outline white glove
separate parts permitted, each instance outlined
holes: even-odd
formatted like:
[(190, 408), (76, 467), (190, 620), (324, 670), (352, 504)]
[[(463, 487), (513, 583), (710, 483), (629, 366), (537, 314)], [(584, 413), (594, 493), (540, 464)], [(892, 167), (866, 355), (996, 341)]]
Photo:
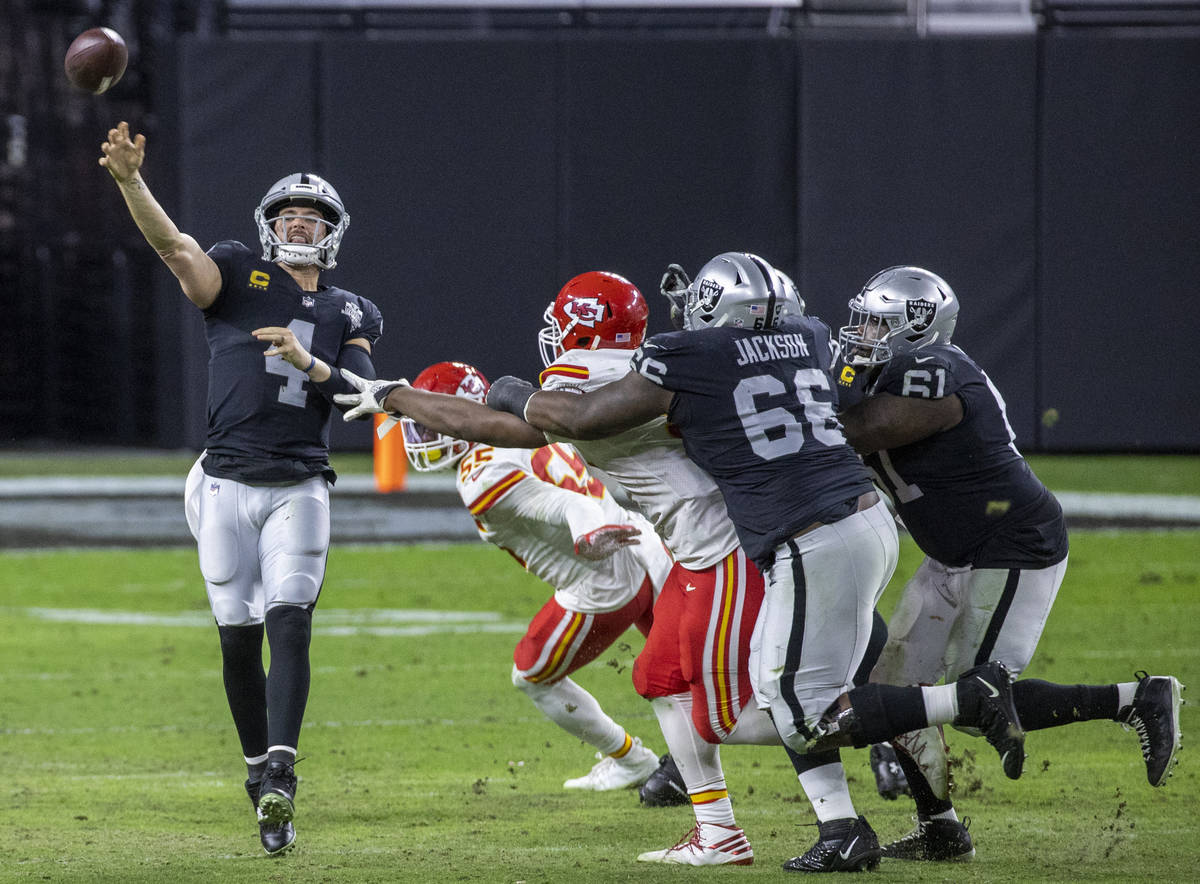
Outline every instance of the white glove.
[[(340, 371), (343, 378), (360, 392), (349, 394), (335, 394), (333, 399), (336, 404), (350, 407), (343, 415), (344, 421), (351, 421), (374, 413), (388, 413), (382, 404), (392, 390), (402, 386), (411, 386), (406, 379), (390, 380), (367, 380), (342, 367)], [(389, 430), (396, 420), (392, 420)], [(381, 432), (380, 439), (385, 434)]]
[(636, 526), (627, 524), (609, 524), (601, 527), (579, 537), (575, 542), (575, 553), (582, 558), (595, 561), (601, 560), (615, 553), (620, 547), (639, 544), (640, 531)]

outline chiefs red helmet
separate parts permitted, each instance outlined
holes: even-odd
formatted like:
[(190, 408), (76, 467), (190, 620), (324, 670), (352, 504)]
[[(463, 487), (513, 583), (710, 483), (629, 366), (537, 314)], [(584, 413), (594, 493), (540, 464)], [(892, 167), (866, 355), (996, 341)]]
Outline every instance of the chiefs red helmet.
[(569, 280), (543, 314), (547, 325), (539, 334), (539, 344), (544, 365), (548, 366), (566, 351), (577, 349), (636, 349), (643, 342), (648, 315), (648, 306), (640, 291), (628, 280), (614, 273), (594, 271), (581, 274)]
[[(431, 430), (407, 417), (400, 419), (406, 454), (410, 462), (416, 470), (426, 472), (446, 468), (458, 462), (470, 449), (474, 443), (450, 437)], [(469, 364), (458, 362), (440, 362), (427, 367), (412, 382), (412, 388), (459, 396), (483, 403), (490, 386), (483, 374)]]

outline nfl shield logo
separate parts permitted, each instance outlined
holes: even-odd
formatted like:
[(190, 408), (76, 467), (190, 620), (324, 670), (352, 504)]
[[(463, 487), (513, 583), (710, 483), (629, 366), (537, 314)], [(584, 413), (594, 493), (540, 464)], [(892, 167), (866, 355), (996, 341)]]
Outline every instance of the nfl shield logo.
[(220, 483), (215, 481), (210, 484), (208, 491), (210, 496), (215, 496), (218, 494), (220, 487)]
[(315, 303), (314, 299), (308, 295), (304, 295), (301, 302), (303, 307), (307, 309), (311, 309), (314, 307)]
[(934, 319), (936, 311), (936, 306), (933, 302), (923, 299), (915, 299), (906, 302), (906, 316), (912, 329), (916, 331), (924, 331)]

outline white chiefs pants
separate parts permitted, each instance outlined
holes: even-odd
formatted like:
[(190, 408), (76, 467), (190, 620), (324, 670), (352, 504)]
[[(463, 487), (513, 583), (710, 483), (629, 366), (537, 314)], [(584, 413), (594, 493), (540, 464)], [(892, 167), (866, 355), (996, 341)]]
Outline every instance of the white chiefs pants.
[(882, 500), (870, 508), (791, 539), (778, 547), (773, 565), (766, 577), (766, 593), (751, 644), (750, 669), (759, 706), (769, 709), (782, 740), (799, 753), (804, 751), (809, 729), (840, 694), (852, 688), (852, 680), (866, 652), (872, 630), (873, 608), (896, 568), (899, 549), (896, 525)]
[(321, 475), (286, 486), (253, 486), (204, 474), (199, 458), (190, 470), (185, 489), (185, 509), (189, 527), (197, 542), (200, 568), (213, 614), (219, 626), (238, 626), (262, 623), (268, 609), (281, 604), (308, 606), (315, 603), (323, 581), (330, 535), (328, 482)]

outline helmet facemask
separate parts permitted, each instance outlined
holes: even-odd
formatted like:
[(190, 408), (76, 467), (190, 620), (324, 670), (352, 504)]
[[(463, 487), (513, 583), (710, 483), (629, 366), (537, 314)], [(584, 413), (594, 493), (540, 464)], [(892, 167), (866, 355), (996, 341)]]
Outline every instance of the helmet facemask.
[[(282, 262), (292, 266), (314, 265), (327, 270), (336, 267), (336, 256), (343, 236), (349, 225), (349, 216), (335, 190), (327, 182), (315, 175), (298, 173), (277, 181), (263, 198), (254, 214), (263, 250), (262, 259), (273, 263)], [(312, 243), (289, 242), (287, 226), (290, 219), (304, 216), (288, 210), (297, 208), (315, 209), (320, 213), (321, 221), (317, 226)], [(282, 238), (277, 231), (277, 223), (284, 220), (285, 231)]]
[(402, 417), (400, 421), (406, 454), (414, 469), (421, 472), (430, 472), (452, 467), (471, 449), (473, 443), (453, 438), (431, 430), (407, 417)]
[[(401, 417), (400, 422), (406, 454), (414, 469), (421, 472), (430, 472), (448, 468), (456, 464), (474, 447), (476, 443), (452, 437), (430, 429), (408, 417)], [(432, 392), (458, 396), (481, 403), (485, 402), (489, 385), (487, 379), (473, 366), (457, 362), (440, 362), (426, 368), (412, 382), (413, 388)]]
[(550, 302), (542, 316), (547, 325), (539, 331), (538, 336), (539, 349), (543, 364), (546, 368), (556, 361), (565, 351), (563, 344), (566, 331), (559, 324), (558, 318), (555, 314), (556, 302)]

